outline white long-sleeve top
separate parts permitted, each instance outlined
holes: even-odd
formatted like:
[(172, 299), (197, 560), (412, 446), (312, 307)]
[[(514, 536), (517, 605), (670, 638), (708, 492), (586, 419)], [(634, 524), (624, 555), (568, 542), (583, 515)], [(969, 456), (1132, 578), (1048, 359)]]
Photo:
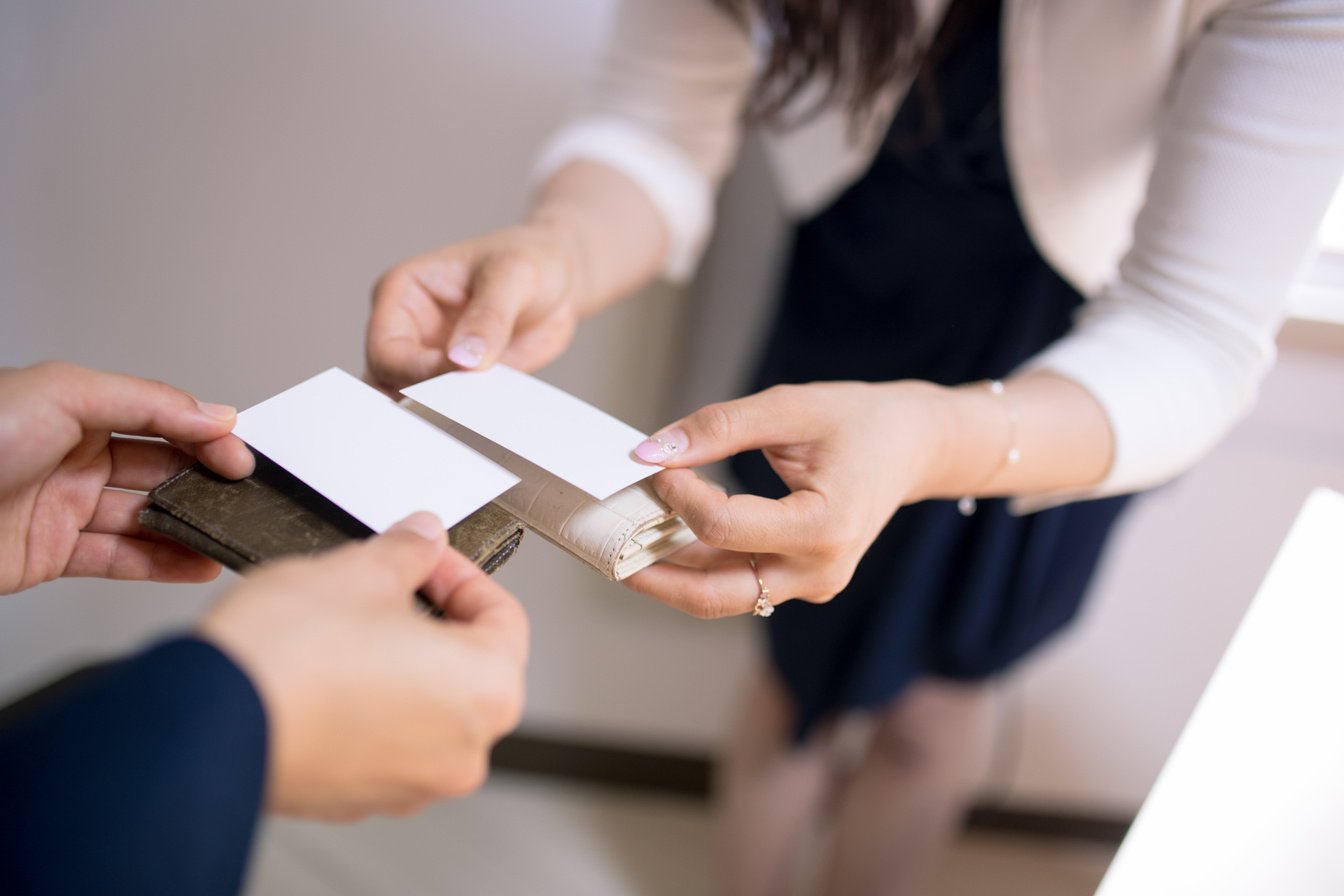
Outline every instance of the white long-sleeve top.
[[(1249, 409), (1274, 356), (1273, 342), (1291, 286), (1312, 252), (1314, 236), (1344, 169), (1344, 2), (1324, 0), (1005, 0), (1003, 63), (1005, 143), (1018, 202), (1032, 238), (1048, 261), (1089, 299), (1070, 332), (1027, 363), (1081, 383), (1106, 410), (1115, 437), (1113, 463), (1104, 481), (1078, 497), (1128, 492), (1165, 481), (1197, 461)], [(737, 151), (741, 108), (759, 66), (750, 34), (706, 0), (623, 0), (585, 111), (549, 143), (537, 166), (541, 178), (577, 157), (608, 163), (639, 184), (659, 210), (671, 239), (664, 272), (674, 279), (690, 275), (713, 226), (714, 192)], [(771, 160), (788, 207), (801, 215), (820, 206), (865, 170), (906, 88), (894, 85), (855, 138), (839, 109), (773, 141)], [(921, 0), (921, 31), (933, 33), (947, 0)]]

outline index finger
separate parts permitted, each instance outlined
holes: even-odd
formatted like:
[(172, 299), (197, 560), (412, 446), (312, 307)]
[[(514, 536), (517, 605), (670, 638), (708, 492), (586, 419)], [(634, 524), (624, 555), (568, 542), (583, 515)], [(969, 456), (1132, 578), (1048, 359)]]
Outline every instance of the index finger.
[(210, 442), (227, 435), (233, 428), (237, 413), (232, 407), (201, 402), (190, 394), (163, 383), (126, 375), (90, 370), (72, 365), (56, 363), (35, 368), (34, 372), (43, 378), (51, 401), (84, 429), (120, 432), (145, 432), (174, 441), (194, 443)]
[(748, 450), (806, 443), (830, 431), (832, 424), (806, 406), (806, 386), (776, 386), (764, 391), (733, 400), (706, 405), (679, 421), (661, 429), (634, 449), (635, 456), (644, 462), (669, 467), (697, 466), (719, 461)]
[(748, 553), (806, 554), (815, 550), (820, 529), (825, 523), (826, 500), (821, 494), (808, 490), (797, 490), (778, 500), (748, 494), (728, 495), (689, 470), (667, 470), (653, 477), (653, 486), (659, 497), (678, 513), (701, 542), (716, 548)]
[(530, 300), (536, 295), (540, 285), (540, 278), (533, 262), (516, 254), (502, 252), (488, 257), (473, 273), (470, 296), (448, 339), (448, 358), (459, 367), (465, 369), (485, 369), (495, 362), (512, 339), (517, 320)]

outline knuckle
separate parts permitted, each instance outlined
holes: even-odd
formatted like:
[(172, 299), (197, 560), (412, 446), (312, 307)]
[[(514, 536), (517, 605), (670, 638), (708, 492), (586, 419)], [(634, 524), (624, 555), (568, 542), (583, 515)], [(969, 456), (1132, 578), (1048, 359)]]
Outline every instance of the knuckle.
[[(682, 508), (687, 491), (687, 482), (684, 476), (678, 474), (682, 471), (670, 470), (664, 470), (657, 473), (652, 479), (654, 489), (658, 496), (675, 508)], [(694, 514), (694, 510), (688, 508), (685, 513), (689, 516)]]
[(735, 525), (731, 509), (726, 502), (703, 514), (700, 520), (700, 530), (698, 534), (701, 541), (711, 547), (725, 547), (732, 539), (735, 529)]
[(833, 560), (838, 557), (842, 549), (842, 541), (836, 534), (825, 530), (820, 530), (812, 542), (812, 555), (824, 560)]
[(717, 601), (712, 599), (707, 599), (703, 602), (697, 601), (692, 603), (688, 611), (690, 615), (695, 618), (707, 621), (719, 619), (724, 615)]
[(31, 365), (30, 369), (43, 375), (56, 378), (68, 376), (76, 369), (74, 364), (60, 360), (45, 360)]
[(488, 776), (488, 762), (487, 753), (482, 749), (455, 757), (454, 761), (446, 764), (429, 789), (430, 793), (437, 798), (443, 799), (463, 796), (479, 790), (484, 784)]
[(40, 385), (49, 388), (55, 393), (65, 392), (76, 386), (82, 369), (69, 362), (58, 360), (46, 360), (37, 363), (28, 368), (29, 372), (35, 377)]
[(730, 442), (737, 428), (738, 418), (738, 412), (730, 403), (717, 403), (706, 406), (699, 413), (697, 423), (713, 443)]
[(408, 262), (403, 262), (385, 271), (375, 282), (372, 289), (372, 300), (375, 304), (387, 297), (391, 297), (402, 294), (415, 285), (415, 279), (412, 265)]
[(827, 561), (838, 561), (852, 554), (856, 545), (862, 540), (862, 529), (852, 515), (829, 512), (820, 500), (799, 514), (798, 523), (804, 530), (816, 533), (811, 543), (813, 555)]
[(483, 275), (488, 279), (522, 287), (530, 286), (535, 280), (537, 274), (536, 265), (533, 259), (516, 251), (504, 251), (491, 256), (484, 267)]
[(744, 610), (736, 601), (730, 600), (726, 594), (708, 588), (704, 600), (702, 619), (716, 620), (738, 615)]
[(521, 673), (514, 674), (507, 673), (497, 676), (497, 682), (491, 687), (483, 688), (477, 698), (476, 710), (483, 723), (486, 739), (513, 729), (521, 719), (523, 702), (524, 681)]
[(840, 560), (850, 552), (853, 542), (853, 538), (846, 525), (842, 524), (819, 529), (817, 538), (814, 543), (816, 554), (823, 559), (830, 561)]
[(809, 599), (815, 603), (826, 603), (830, 601), (847, 587), (853, 575), (854, 566), (848, 565), (833, 566), (824, 571), (819, 578), (815, 596)]
[(488, 296), (483, 296), (472, 302), (463, 315), (465, 326), (473, 330), (492, 332), (508, 331), (512, 327), (514, 315)]
[(685, 612), (698, 619), (709, 620), (721, 618), (725, 615), (722, 597), (713, 589), (704, 584), (699, 584), (689, 588), (683, 596), (682, 604)]
[(150, 389), (158, 395), (161, 400), (195, 404), (194, 400), (184, 391), (164, 381), (156, 379), (146, 380)]
[(777, 384), (764, 391), (761, 396), (772, 408), (777, 409), (794, 407), (804, 400), (808, 394), (805, 386), (794, 384)]

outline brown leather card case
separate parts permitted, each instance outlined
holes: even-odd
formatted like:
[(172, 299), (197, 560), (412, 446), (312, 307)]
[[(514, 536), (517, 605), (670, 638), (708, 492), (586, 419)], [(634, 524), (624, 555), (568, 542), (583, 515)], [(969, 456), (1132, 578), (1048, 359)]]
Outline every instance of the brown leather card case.
[[(373, 533), (369, 528), (262, 455), (258, 455), (255, 473), (237, 482), (220, 477), (198, 464), (170, 478), (148, 494), (152, 504), (140, 514), (141, 526), (173, 539), (235, 570), (287, 555), (316, 553)], [(449, 529), (450, 544), (491, 574), (512, 556), (522, 540), (523, 526), (514, 516), (490, 503)]]

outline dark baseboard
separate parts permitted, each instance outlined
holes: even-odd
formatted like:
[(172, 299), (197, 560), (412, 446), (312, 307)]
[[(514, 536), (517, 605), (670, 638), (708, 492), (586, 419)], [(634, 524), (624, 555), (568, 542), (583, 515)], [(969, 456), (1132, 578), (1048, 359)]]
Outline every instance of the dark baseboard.
[(491, 766), (496, 768), (614, 787), (701, 798), (707, 798), (710, 792), (712, 763), (706, 756), (631, 749), (526, 735), (513, 735), (499, 742), (492, 753)]
[[(709, 798), (712, 779), (712, 761), (706, 756), (617, 747), (527, 735), (514, 735), (503, 740), (494, 748), (491, 765), (499, 769), (617, 788), (702, 799)], [(967, 826), (978, 830), (1105, 843), (1118, 844), (1128, 829), (1132, 818), (1085, 815), (1047, 810), (1030, 810), (979, 805), (971, 810)]]

